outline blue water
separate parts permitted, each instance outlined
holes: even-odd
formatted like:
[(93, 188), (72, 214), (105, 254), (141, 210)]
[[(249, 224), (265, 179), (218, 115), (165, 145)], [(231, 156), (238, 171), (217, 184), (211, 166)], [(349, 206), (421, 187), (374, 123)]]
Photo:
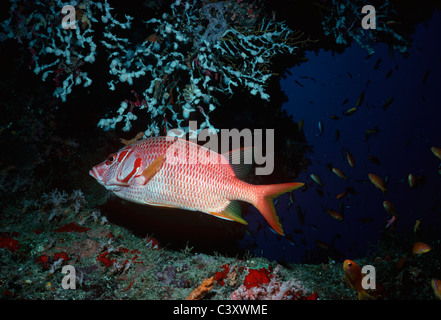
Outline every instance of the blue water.
[[(258, 243), (255, 252), (271, 259), (294, 262), (306, 261), (306, 254), (355, 259), (366, 254), (367, 250), (380, 240), (383, 228), (390, 217), (383, 207), (383, 200), (394, 202), (398, 214), (393, 233), (412, 242), (414, 222), (420, 218), (424, 240), (432, 244), (439, 238), (441, 218), (441, 176), (438, 172), (441, 161), (434, 156), (430, 150), (432, 146), (441, 147), (441, 53), (438, 33), (441, 28), (441, 13), (437, 10), (430, 21), (417, 26), (406, 58), (396, 51), (392, 56), (386, 44), (375, 46), (375, 55), (367, 59), (367, 52), (355, 43), (341, 54), (333, 54), (329, 51), (307, 52), (309, 61), (289, 70), (291, 74), (281, 81), (282, 88), (289, 100), (283, 106), (296, 120), (303, 119), (305, 139), (314, 149), (308, 156), (312, 163), (305, 172), (301, 173), (297, 180), (312, 185), (304, 192), (298, 190), (294, 192), (295, 202), (288, 211), (289, 200), (288, 195), (282, 196), (276, 208), (288, 239), (274, 234), (259, 217), (250, 222), (249, 229), (253, 236), (246, 236), (243, 244)], [(384, 194), (368, 181), (368, 173), (375, 173), (387, 182), (388, 193)], [(344, 202), (344, 218), (341, 223), (329, 216), (322, 208), (330, 208), (340, 211), (339, 202)], [(342, 113), (354, 106), (363, 89), (366, 95), (362, 104), (352, 116), (343, 117)], [(426, 180), (414, 190), (410, 190), (407, 180), (409, 172)], [(344, 191), (347, 186), (352, 186), (358, 193), (342, 200), (336, 200), (336, 195)], [(327, 168), (328, 163), (340, 169), (349, 177), (347, 181), (338, 177)], [(344, 155), (344, 149), (349, 150), (355, 159), (355, 167), (351, 169)], [(319, 175), (324, 185), (320, 188), (308, 176), (313, 173)], [(297, 205), (305, 214), (305, 223), (301, 226), (297, 213)], [(378, 126), (378, 135), (372, 135), (366, 140), (366, 129), (372, 129)], [(316, 240), (323, 241), (331, 247), (328, 251), (317, 246)], [(380, 166), (368, 160), (368, 155), (375, 155), (381, 162)], [(390, 97), (394, 97), (393, 103), (385, 110), (381, 108)], [(325, 131), (320, 135), (318, 124), (321, 120)], [(362, 223), (359, 218), (371, 218), (372, 222)], [(378, 69), (374, 71), (374, 66), (381, 57), (381, 62)], [(423, 78), (428, 69), (430, 73), (423, 85)], [(319, 196), (315, 189), (323, 190), (324, 196)], [(340, 130), (340, 139), (336, 141), (336, 130)], [(301, 229), (303, 234), (293, 233), (294, 229)], [(330, 115), (337, 115), (340, 119), (332, 120)], [(345, 106), (341, 105), (345, 99), (350, 100)], [(296, 245), (288, 240), (291, 236)], [(253, 209), (253, 216), (259, 216)]]

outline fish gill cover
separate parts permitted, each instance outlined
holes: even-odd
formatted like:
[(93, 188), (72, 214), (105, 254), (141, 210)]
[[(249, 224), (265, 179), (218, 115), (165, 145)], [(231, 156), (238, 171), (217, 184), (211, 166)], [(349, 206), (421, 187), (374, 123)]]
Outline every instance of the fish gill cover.
[[(139, 1), (129, 5), (114, 1), (36, 1), (10, 0), (6, 9), (0, 12), (1, 87), (0, 157), (0, 294), (6, 299), (318, 299), (357, 299), (357, 293), (341, 267), (347, 258), (376, 268), (376, 288), (367, 291), (377, 299), (435, 299), (439, 296), (440, 262), (440, 162), (439, 100), (441, 65), (437, 35), (441, 18), (439, 5), (434, 0), (417, 5), (410, 1), (257, 1), (246, 0), (206, 1)], [(225, 130), (250, 131), (255, 140), (260, 131), (274, 130), (273, 143), (274, 171), (269, 175), (249, 175), (243, 179), (253, 184), (272, 184), (296, 181), (306, 183), (302, 189), (279, 197), (273, 202), (285, 235), (275, 233), (251, 205), (241, 204), (242, 216), (248, 226), (197, 213), (138, 205), (113, 197), (87, 174), (91, 168), (125, 146), (144, 138), (179, 133), (182, 138), (194, 139), (203, 133), (212, 138)], [(74, 266), (76, 290), (63, 290), (64, 267)]]

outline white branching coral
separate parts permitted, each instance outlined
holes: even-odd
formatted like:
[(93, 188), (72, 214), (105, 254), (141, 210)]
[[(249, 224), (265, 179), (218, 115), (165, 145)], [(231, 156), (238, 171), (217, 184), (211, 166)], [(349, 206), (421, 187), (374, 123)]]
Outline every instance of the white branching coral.
[(69, 198), (69, 199), (72, 203), (71, 202), (71, 207), (72, 207), (75, 213), (79, 213), (81, 208), (87, 203), (87, 202), (83, 193), (80, 189), (77, 189), (72, 192)]
[[(137, 102), (122, 101), (111, 116), (100, 120), (98, 126), (106, 130), (113, 129), (122, 122), (122, 131), (130, 131), (133, 121), (138, 120), (143, 112), (147, 113), (147, 126), (144, 136), (157, 135), (172, 128), (178, 128), (185, 132), (189, 131), (185, 124), (190, 117), (202, 119), (199, 130), (206, 129), (217, 131), (210, 122), (209, 114), (219, 106), (218, 95), (232, 96), (236, 90), (244, 90), (264, 100), (271, 99), (265, 89), (272, 74), (270, 66), (272, 57), (281, 53), (294, 54), (296, 48), (307, 43), (302, 34), (291, 30), (283, 23), (266, 18), (259, 7), (250, 2), (239, 0), (229, 0), (206, 3), (194, 0), (177, 0), (171, 4), (169, 11), (144, 22), (144, 30), (135, 30), (139, 33), (146, 32), (144, 41), (136, 40), (128, 30), (132, 28), (133, 17), (118, 13), (123, 22), (115, 18), (116, 14), (106, 0), (87, 0), (71, 3), (58, 0), (46, 3), (37, 1), (34, 5), (38, 10), (22, 0), (11, 0), (11, 17), (1, 24), (0, 40), (13, 38), (28, 41), (33, 58), (33, 69), (36, 74), (41, 74), (43, 80), (52, 78), (56, 84), (54, 95), (64, 101), (75, 85), (90, 86), (93, 76), (82, 70), (97, 60), (97, 51), (101, 49), (108, 61), (110, 80), (107, 87), (113, 91), (121, 83), (141, 89)], [(60, 17), (61, 9), (68, 5), (75, 7), (75, 28), (66, 30), (62, 26)], [(103, 31), (98, 34), (93, 29), (99, 24)]]
[[(107, 2), (102, 3), (97, 1), (64, 1), (60, 0), (50, 1), (38, 1), (34, 2), (19, 0), (11, 0), (10, 18), (0, 23), (0, 41), (13, 38), (22, 43), (26, 40), (28, 49), (32, 55), (32, 67), (35, 74), (41, 75), (43, 82), (51, 78), (55, 83), (55, 90), (53, 95), (65, 102), (74, 86), (82, 85), (86, 87), (91, 86), (92, 80), (87, 73), (83, 70), (86, 66), (94, 63), (97, 56), (97, 43), (93, 27), (96, 23), (105, 24), (105, 35), (110, 33), (115, 26), (129, 28), (131, 18), (127, 18), (127, 22), (122, 23), (114, 19), (110, 13), (111, 8)], [(70, 20), (71, 24), (63, 25), (62, 20), (63, 16), (62, 9), (68, 6), (74, 9), (74, 19)]]
[[(159, 131), (158, 122), (167, 130), (174, 126), (187, 133), (186, 128), (180, 126), (195, 112), (204, 119), (199, 130), (206, 128), (216, 131), (209, 120), (209, 114), (219, 105), (216, 94), (233, 95), (235, 87), (240, 87), (265, 100), (270, 98), (265, 89), (269, 79), (272, 75), (269, 65), (272, 57), (280, 52), (293, 54), (298, 45), (307, 43), (302, 38), (303, 34), (297, 33), (289, 29), (285, 24), (268, 19), (251, 16), (255, 23), (238, 23), (238, 18), (230, 9), (233, 4), (237, 5), (241, 1), (227, 1), (202, 4), (198, 1), (183, 1), (177, 0), (171, 6), (171, 13), (164, 13), (161, 17), (148, 20), (146, 24), (154, 33), (134, 49), (127, 50), (126, 45), (130, 43), (129, 39), (110, 37), (103, 44), (109, 48), (116, 48), (109, 57), (110, 61), (110, 73), (116, 77), (108, 84), (112, 91), (117, 83), (124, 82), (132, 83), (134, 79), (145, 76), (150, 79), (150, 84), (142, 94), (146, 103), (139, 106), (139, 110), (146, 109), (152, 120), (145, 135), (157, 135)], [(98, 125), (106, 129), (112, 129), (120, 122), (125, 121), (124, 131), (130, 130), (130, 121), (137, 119), (134, 108), (128, 108), (127, 104), (121, 104), (116, 116), (112, 118), (102, 119)], [(160, 121), (161, 117), (170, 121)]]
[[(90, 25), (91, 21), (95, 21), (91, 16), (84, 25), (76, 21), (76, 29), (63, 29), (60, 18), (62, 6), (71, 4), (58, 1), (32, 3), (15, 0), (11, 0), (11, 15), (9, 19), (1, 23), (2, 39), (15, 38), (20, 42), (24, 40), (28, 42), (28, 49), (32, 54), (34, 74), (41, 74), (43, 82), (51, 77), (55, 82), (56, 88), (53, 95), (65, 101), (73, 86), (82, 84), (86, 88), (92, 82), (87, 73), (81, 70), (81, 66), (86, 63), (94, 63), (96, 55), (96, 45), (93, 40), (92, 35), (93, 31)], [(79, 10), (85, 18), (91, 11), (92, 2), (78, 6)]]
[(375, 12), (376, 26), (375, 30), (366, 30), (361, 26), (361, 22), (366, 14), (362, 13), (362, 9), (366, 1), (355, 0), (357, 1), (342, 1), (332, 0), (330, 3), (331, 9), (324, 19), (322, 23), (325, 35), (332, 35), (335, 39), (336, 43), (346, 45), (352, 41), (356, 41), (360, 47), (366, 49), (370, 55), (375, 53), (374, 44), (378, 42), (378, 38), (390, 38), (390, 42), (393, 49), (403, 53), (406, 51), (409, 43), (405, 38), (393, 29), (393, 24), (398, 24), (395, 20), (397, 17), (397, 13), (393, 7), (393, 4), (388, 0), (384, 1), (382, 5), (375, 8)]
[(44, 211), (50, 212), (48, 220), (50, 221), (57, 217), (61, 216), (65, 213), (71, 212), (73, 210), (75, 214), (79, 213), (81, 209), (83, 209), (87, 202), (85, 197), (83, 193), (80, 189), (74, 190), (70, 195), (64, 191), (60, 191), (57, 189), (53, 189), (50, 193), (42, 193), (39, 205)]

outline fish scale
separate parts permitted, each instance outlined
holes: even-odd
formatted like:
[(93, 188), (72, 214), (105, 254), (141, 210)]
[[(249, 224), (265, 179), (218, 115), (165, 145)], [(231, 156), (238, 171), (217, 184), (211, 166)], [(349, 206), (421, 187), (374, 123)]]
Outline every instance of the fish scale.
[[(227, 186), (220, 177), (232, 177), (233, 173), (229, 165), (200, 165), (170, 164), (166, 163), (162, 169), (152, 179), (150, 183), (145, 186), (133, 186), (122, 190), (121, 195), (128, 200), (150, 204), (158, 204), (176, 206), (191, 210), (220, 212), (231, 202), (225, 197), (234, 198), (242, 198), (245, 196), (233, 193), (238, 190), (232, 186), (235, 183), (244, 183), (240, 180), (230, 181), (230, 186)], [(146, 159), (146, 167), (162, 154), (166, 154), (168, 149), (172, 145), (173, 139), (169, 144), (163, 136), (150, 139), (144, 144), (144, 140), (133, 145), (133, 148), (139, 148), (138, 152), (142, 157)], [(180, 152), (176, 160), (186, 163), (196, 162), (196, 152)], [(178, 150), (188, 150), (189, 144), (187, 140), (175, 140), (182, 145), (175, 148)], [(195, 145), (198, 152), (203, 147)], [(217, 157), (218, 154), (212, 153), (212, 157)], [(197, 193), (200, 197), (193, 197)]]
[[(225, 196), (227, 195), (225, 184), (220, 183), (215, 177), (205, 176), (203, 172), (198, 172), (190, 167), (177, 169), (172, 166), (166, 166), (151, 180), (151, 187), (145, 189), (145, 196), (144, 201), (148, 202), (168, 204), (169, 205), (177, 205), (188, 209), (203, 210), (212, 210), (216, 212), (220, 212), (228, 205), (229, 201)], [(166, 173), (175, 171), (181, 173), (173, 177), (168, 177)], [(213, 184), (208, 183), (209, 177), (213, 182)], [(199, 194), (201, 197), (194, 197), (194, 194)], [(230, 194), (230, 198), (236, 195)], [(221, 205), (221, 210), (218, 209)], [(206, 171), (209, 172), (208, 168)]]
[(234, 158), (233, 154), (223, 155), (184, 139), (165, 137), (154, 137), (141, 140), (123, 148), (116, 153), (109, 156), (106, 161), (92, 168), (90, 174), (102, 185), (120, 197), (130, 201), (148, 205), (172, 207), (207, 213), (221, 218), (247, 224), (240, 214), (240, 208), (235, 201), (243, 201), (253, 204), (262, 214), (275, 231), (283, 235), (283, 229), (276, 214), (272, 199), (281, 194), (302, 187), (303, 183), (289, 183), (269, 185), (253, 185), (240, 180), (236, 175), (234, 170), (237, 166), (232, 167), (227, 159)]

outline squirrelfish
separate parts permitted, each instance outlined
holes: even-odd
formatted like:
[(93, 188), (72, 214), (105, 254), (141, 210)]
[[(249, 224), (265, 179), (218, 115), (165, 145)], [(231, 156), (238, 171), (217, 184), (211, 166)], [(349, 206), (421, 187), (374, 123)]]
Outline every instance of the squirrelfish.
[(388, 191), (385, 187), (383, 182), (381, 178), (378, 176), (372, 173), (369, 173), (368, 176), (369, 180), (379, 189), (384, 193), (384, 192)]
[(357, 290), (358, 294), (358, 299), (360, 300), (371, 299), (375, 299), (374, 297), (369, 294), (363, 289), (362, 284), (363, 275), (362, 274), (361, 269), (358, 264), (350, 260), (345, 260), (343, 264), (343, 268), (345, 276), (350, 285), (352, 289)]
[[(239, 179), (243, 175), (242, 166), (234, 164), (238, 156), (237, 150), (225, 155), (218, 153), (192, 142), (183, 139), (168, 137), (154, 137), (140, 140), (121, 149), (117, 152), (109, 155), (105, 161), (92, 168), (89, 173), (103, 186), (123, 199), (141, 204), (177, 208), (203, 212), (220, 218), (244, 224), (248, 223), (241, 217), (239, 201), (243, 201), (253, 204), (261, 213), (276, 232), (283, 235), (283, 228), (276, 214), (273, 202), (273, 198), (303, 186), (303, 183), (289, 183), (266, 185), (255, 185), (249, 184)], [(235, 160), (230, 165), (229, 159)]]

